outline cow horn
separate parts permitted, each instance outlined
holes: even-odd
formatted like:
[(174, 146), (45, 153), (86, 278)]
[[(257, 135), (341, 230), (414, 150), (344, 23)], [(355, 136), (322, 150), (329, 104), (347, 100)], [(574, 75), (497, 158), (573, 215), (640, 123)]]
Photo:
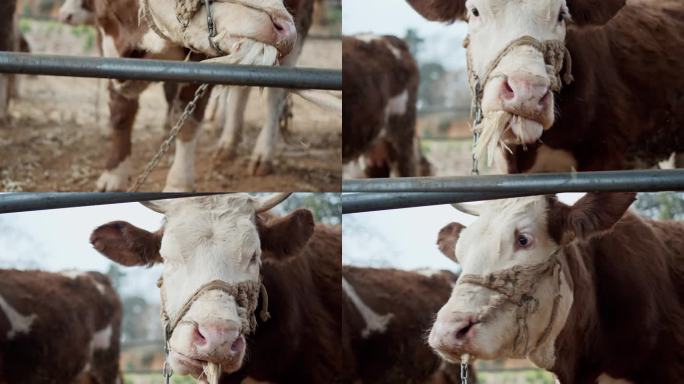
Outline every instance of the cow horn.
[(257, 199), (255, 207), (256, 212), (259, 213), (268, 211), (282, 202), (288, 198), (292, 193), (284, 192), (286, 193), (276, 193), (271, 195), (267, 197)]
[(165, 214), (167, 207), (167, 202), (169, 201), (161, 200), (157, 200), (155, 201), (141, 201), (140, 204), (141, 204), (149, 209), (162, 214)]
[(455, 204), (451, 204), (453, 208), (463, 213), (474, 216), (480, 216), (480, 212), (474, 207), (461, 204), (457, 203), (453, 203)]

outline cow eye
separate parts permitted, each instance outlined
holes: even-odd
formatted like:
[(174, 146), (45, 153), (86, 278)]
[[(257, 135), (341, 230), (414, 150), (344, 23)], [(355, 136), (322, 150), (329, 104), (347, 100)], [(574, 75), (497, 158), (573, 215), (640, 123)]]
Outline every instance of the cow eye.
[(562, 8), (559, 12), (558, 18), (558, 22), (561, 23), (566, 19), (566, 14), (564, 10)]
[(250, 265), (253, 265), (258, 263), (258, 255), (256, 251), (255, 251), (251, 257), (250, 261)]
[(480, 13), (478, 9), (474, 7), (475, 8), (472, 8), (471, 12), (474, 17), (479, 17), (480, 15)]
[(519, 248), (527, 248), (532, 245), (533, 239), (530, 235), (524, 233), (520, 233), (522, 234), (519, 234), (516, 241)]

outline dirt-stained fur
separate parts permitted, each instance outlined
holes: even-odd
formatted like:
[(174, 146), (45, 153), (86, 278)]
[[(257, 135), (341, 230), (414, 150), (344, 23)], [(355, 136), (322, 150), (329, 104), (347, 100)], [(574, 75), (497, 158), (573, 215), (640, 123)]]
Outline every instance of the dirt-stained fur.
[[(120, 301), (107, 276), (94, 272), (84, 272), (74, 277), (39, 271), (0, 270), (0, 296), (13, 308), (23, 316), (35, 315), (29, 331), (14, 334), (12, 338), (7, 337), (11, 327), (4, 311), (0, 310), (0, 383), (72, 383), (80, 380), (104, 384), (118, 383), (121, 322), (122, 311)], [(111, 331), (108, 348), (91, 350), (91, 342), (95, 333), (111, 326)]]
[[(344, 352), (344, 364), (345, 382), (382, 383), (460, 383), (460, 367), (445, 363), (427, 346), (426, 335), (438, 310), (448, 299), (457, 276), (447, 271), (436, 271), (429, 276), (415, 272), (390, 269), (379, 269), (344, 266), (343, 275), (364, 303), (379, 315), (392, 315), (385, 332), (372, 332), (364, 338), (362, 334), (367, 325), (356, 307), (347, 294), (343, 293), (342, 347)], [(471, 366), (470, 374), (471, 382), (477, 382)]]
[[(394, 169), (399, 177), (414, 176), (418, 173), (418, 155), (415, 147), (416, 133), (416, 106), (419, 78), (418, 67), (405, 42), (395, 36), (344, 36), (343, 41), (343, 162), (349, 162), (365, 155), (367, 164), (366, 177), (388, 177), (390, 169)], [(400, 98), (398, 105), (392, 105), (393, 98)]]

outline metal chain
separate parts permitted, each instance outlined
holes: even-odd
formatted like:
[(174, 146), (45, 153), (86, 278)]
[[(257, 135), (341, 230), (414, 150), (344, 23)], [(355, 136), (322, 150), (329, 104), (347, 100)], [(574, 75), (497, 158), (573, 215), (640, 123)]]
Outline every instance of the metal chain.
[(187, 120), (194, 112), (200, 99), (204, 96), (210, 84), (202, 84), (195, 92), (193, 99), (188, 103), (179, 119), (171, 130), (168, 137), (164, 141), (155, 155), (148, 163), (145, 168), (145, 169), (137, 179), (135, 183), (127, 192), (137, 192), (143, 184), (144, 184), (150, 173), (158, 164), (161, 158), (168, 150)]
[(212, 48), (218, 52), (220, 56), (224, 56), (225, 54), (214, 40), (217, 34), (216, 32), (214, 19), (213, 17), (211, 5), (214, 0), (204, 0), (205, 5), (207, 14), (208, 39)]
[(465, 354), (461, 356), (460, 370), (461, 380), (461, 384), (468, 384), (468, 373), (469, 355)]
[(472, 163), (471, 176), (479, 176), (479, 163), (476, 154), (475, 150), (479, 139), (480, 134), (477, 129), (478, 125), (482, 122), (483, 116), (481, 101), (482, 95), (481, 84), (478, 78), (475, 87), (475, 100), (473, 106), (473, 111), (474, 123), (472, 128), (473, 132), (472, 157)]

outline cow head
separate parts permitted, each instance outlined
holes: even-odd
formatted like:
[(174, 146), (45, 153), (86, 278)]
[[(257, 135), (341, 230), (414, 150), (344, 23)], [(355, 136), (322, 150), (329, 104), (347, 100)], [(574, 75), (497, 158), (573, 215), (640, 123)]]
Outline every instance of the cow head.
[[(198, 377), (207, 363), (220, 364), (224, 372), (233, 372), (241, 368), (246, 351), (246, 339), (250, 331), (244, 327), (245, 316), (251, 316), (239, 303), (245, 298), (237, 298), (220, 289), (204, 291), (197, 296), (200, 287), (216, 280), (235, 285), (260, 281), (260, 265), (264, 259), (278, 260), (298, 254), (305, 246), (313, 232), (314, 222), (310, 211), (301, 209), (281, 218), (267, 217), (261, 214), (285, 199), (289, 194), (279, 194), (266, 198), (258, 198), (240, 194), (236, 195), (218, 195), (143, 203), (149, 208), (165, 215), (164, 227), (153, 234), (125, 222), (112, 222), (99, 227), (91, 234), (91, 242), (97, 250), (115, 262), (126, 266), (163, 264), (161, 292), (163, 309), (170, 318), (180, 320), (168, 339), (170, 349), (168, 361), (174, 372)], [(179, 317), (179, 311), (194, 297), (187, 312)]]
[[(530, 44), (510, 45), (525, 35), (539, 42), (557, 42), (553, 46), (562, 52), (568, 26), (601, 25), (610, 20), (625, 4), (625, 0), (460, 0), (407, 0), (415, 9), (428, 19), (449, 22), (459, 19), (468, 21), (468, 53), (471, 76), (471, 87), (475, 88), (475, 78), (485, 85), (481, 95), (481, 106), (483, 114), (482, 131), (490, 129), (502, 132), (497, 138), (507, 144), (527, 144), (536, 142), (545, 130), (552, 127), (556, 115), (553, 90), (560, 88), (559, 73), (548, 67), (551, 59), (544, 56), (545, 48), (539, 49)], [(564, 74), (569, 69), (567, 65), (558, 69)]]
[[(225, 62), (231, 62), (239, 64), (257, 64), (270, 65), (274, 64), (277, 56), (284, 57), (294, 48), (297, 38), (297, 32), (293, 17), (286, 7), (283, 0), (238, 0), (226, 2), (220, 1), (212, 2), (211, 10), (215, 27), (216, 36), (212, 38), (213, 44), (208, 42), (207, 10), (202, 6), (196, 13), (190, 12), (180, 16), (175, 3), (164, 0), (147, 0), (152, 20), (164, 31), (167, 31), (171, 39), (178, 43), (211, 56), (222, 56)], [(188, 25), (184, 26), (178, 21), (182, 20)], [(145, 2), (141, 2), (144, 8)]]
[[(598, 193), (586, 195), (572, 206), (563, 205), (553, 196), (540, 196), (503, 200), (485, 204), (479, 208), (479, 218), (467, 228), (457, 223), (451, 223), (440, 231), (438, 238), (439, 248), (444, 254), (460, 263), (462, 271), (449, 300), (439, 311), (429, 336), (429, 343), (441, 356), (450, 361), (458, 361), (461, 355), (468, 354), (485, 359), (512, 358), (528, 358), (541, 367), (550, 369), (556, 359), (555, 340), (564, 326), (574, 299), (573, 280), (568, 271), (564, 248), (576, 239), (581, 241), (611, 228), (623, 215), (634, 199), (634, 193)], [(472, 282), (467, 276), (487, 278), (499, 275), (508, 271), (519, 271), (498, 287)], [(517, 299), (509, 300), (506, 289), (523, 289), (516, 293)], [(548, 264), (550, 268), (537, 268)]]
[(72, 25), (93, 24), (95, 20), (94, 0), (66, 0), (59, 10), (58, 17), (61, 22)]

